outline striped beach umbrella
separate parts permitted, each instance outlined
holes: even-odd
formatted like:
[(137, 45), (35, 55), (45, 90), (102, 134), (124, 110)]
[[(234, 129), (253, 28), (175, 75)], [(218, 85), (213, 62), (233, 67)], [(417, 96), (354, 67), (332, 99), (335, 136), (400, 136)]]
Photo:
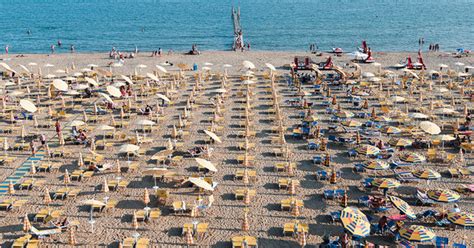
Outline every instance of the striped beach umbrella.
[(71, 183), (69, 173), (67, 169), (66, 168), (65, 173), (63, 178), (63, 182), (66, 186)]
[(383, 189), (396, 188), (400, 186), (400, 182), (394, 179), (386, 178), (377, 178), (372, 181), (372, 185), (379, 188)]
[(392, 119), (388, 117), (384, 116), (377, 116), (378, 117), (374, 118), (374, 121), (381, 122), (388, 122), (392, 121)]
[(307, 243), (306, 238), (306, 236), (304, 232), (300, 232), (298, 235), (298, 239), (299, 245), (303, 248), (305, 247)]
[(384, 170), (389, 168), (389, 164), (385, 161), (379, 160), (374, 160), (364, 164), (363, 165), (366, 169), (375, 170)]
[(144, 200), (144, 202), (147, 207), (150, 202), (150, 198), (149, 193), (147, 188), (145, 188), (143, 202)]
[(358, 127), (362, 126), (362, 123), (358, 121), (354, 120), (348, 120), (343, 122), (342, 121), (342, 125), (350, 127)]
[(335, 115), (336, 117), (343, 118), (350, 118), (354, 116), (354, 113), (353, 113), (349, 111), (338, 111)]
[(138, 223), (138, 221), (137, 216), (135, 211), (133, 212), (132, 221), (132, 228), (135, 230), (137, 230), (139, 226)]
[(411, 173), (416, 177), (423, 179), (425, 179), (432, 180), (441, 178), (441, 176), (438, 172), (431, 169), (426, 169), (422, 170), (416, 170)]
[(47, 189), (45, 189), (45, 191), (43, 199), (43, 203), (49, 206), (49, 205), (52, 201), (49, 190)]
[(418, 163), (426, 161), (426, 159), (423, 155), (416, 153), (405, 153), (400, 156), (400, 160), (407, 162), (414, 163)]
[(404, 147), (412, 145), (413, 142), (410, 140), (402, 138), (391, 138), (388, 143), (393, 146), (400, 147)]
[(441, 202), (454, 202), (459, 200), (460, 199), (460, 195), (453, 191), (446, 189), (441, 189), (437, 190), (429, 190), (428, 193), (428, 197), (436, 201)]
[(345, 229), (351, 233), (356, 236), (363, 237), (367, 237), (370, 233), (370, 224), (366, 216), (357, 208), (347, 207), (341, 211), (341, 220)]
[(434, 232), (430, 229), (426, 227), (418, 225), (410, 225), (412, 226), (402, 228), (400, 231), (400, 236), (405, 239), (411, 241), (420, 242), (431, 241), (436, 236)]
[(250, 228), (249, 219), (248, 221), (248, 216), (247, 212), (244, 212), (244, 216), (242, 224), (242, 231), (247, 232), (248, 232)]
[(189, 227), (186, 231), (185, 236), (185, 240), (187, 245), (189, 246), (194, 244), (194, 239), (192, 233), (192, 229), (190, 228)]
[(109, 192), (109, 187), (107, 181), (106, 177), (105, 179), (104, 177), (104, 182), (102, 186), (102, 192), (106, 193)]
[(14, 185), (12, 181), (10, 179), (8, 186), (8, 193), (9, 195), (13, 195), (15, 192)]
[(244, 197), (244, 204), (248, 206), (248, 204), (249, 206), (251, 201), (250, 198), (250, 190), (248, 189), (246, 189)]
[(416, 215), (415, 213), (409, 204), (403, 200), (395, 196), (388, 196), (388, 197), (390, 201), (393, 205), (395, 207), (399, 210), (405, 214), (411, 219), (416, 219)]
[(24, 218), (23, 219), (23, 230), (24, 232), (28, 232), (31, 228), (31, 224), (28, 218), (28, 214), (25, 214)]
[(380, 151), (380, 149), (374, 146), (370, 145), (364, 145), (359, 147), (355, 150), (360, 154), (367, 155), (374, 155), (379, 153)]
[(463, 212), (462, 213), (452, 212), (453, 213), (449, 213), (447, 219), (453, 223), (458, 225), (471, 227), (474, 226), (474, 214), (467, 213)]

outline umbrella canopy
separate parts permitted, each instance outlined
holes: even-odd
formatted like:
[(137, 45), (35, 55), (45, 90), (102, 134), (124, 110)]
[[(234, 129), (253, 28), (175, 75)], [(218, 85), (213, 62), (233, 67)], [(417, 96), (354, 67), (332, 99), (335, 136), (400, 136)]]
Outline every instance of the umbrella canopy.
[(92, 199), (88, 200), (86, 200), (82, 202), (82, 204), (87, 205), (94, 205), (105, 206), (106, 204), (104, 202)]
[(92, 85), (97, 87), (98, 86), (100, 85), (96, 82), (97, 81), (93, 79), (88, 77), (83, 78), (87, 81), (85, 82), (87, 82)]
[(415, 213), (409, 204), (403, 200), (395, 196), (388, 196), (388, 197), (390, 201), (393, 205), (395, 207), (399, 210), (405, 214), (411, 219), (416, 219), (416, 215)]
[(198, 187), (202, 188), (206, 190), (212, 191), (215, 189), (209, 183), (200, 178), (189, 178), (188, 180), (192, 183)]
[(391, 138), (388, 143), (393, 146), (402, 147), (410, 146), (412, 143), (412, 141), (407, 139), (401, 138)]
[(247, 69), (250, 69), (251, 70), (256, 68), (254, 64), (251, 62), (247, 60), (246, 60), (242, 62), (243, 67)]
[(429, 190), (428, 193), (428, 197), (436, 201), (441, 202), (454, 202), (459, 200), (460, 199), (460, 195), (453, 191), (446, 189), (441, 189), (437, 190)]
[(400, 182), (394, 179), (388, 178), (377, 178), (372, 181), (372, 185), (378, 188), (384, 189), (395, 188), (399, 187), (400, 186)]
[(378, 117), (374, 118), (374, 121), (381, 122), (389, 122), (393, 120), (389, 117), (383, 116), (383, 115), (381, 116), (376, 116)]
[(107, 86), (106, 89), (109, 94), (113, 96), (118, 98), (121, 97), (121, 93), (119, 89), (113, 86)]
[(158, 92), (157, 97), (167, 102), (170, 102), (170, 99), (164, 95), (163, 94), (159, 94)]
[(421, 242), (429, 241), (433, 240), (436, 235), (435, 234), (432, 230), (426, 227), (418, 225), (410, 225), (412, 226), (402, 228), (400, 231), (400, 235), (401, 237), (410, 241)]
[(111, 126), (107, 125), (101, 125), (97, 127), (96, 130), (101, 131), (107, 131), (114, 130), (115, 128)]
[(456, 110), (449, 108), (438, 108), (440, 109), (436, 109), (435, 108), (434, 113), (439, 114), (447, 115), (451, 115), (456, 113)]
[(129, 84), (133, 85), (133, 82), (129, 77), (124, 75), (120, 75), (121, 78)]
[(370, 233), (370, 224), (366, 216), (357, 208), (347, 207), (341, 211), (341, 220), (345, 229), (347, 230), (355, 236), (364, 237), (368, 236)]
[(384, 170), (389, 168), (389, 164), (385, 161), (379, 160), (375, 160), (364, 164), (363, 165), (366, 169), (375, 170)]
[(82, 126), (86, 124), (86, 123), (80, 120), (75, 120), (71, 122), (70, 125), (70, 126), (75, 127)]
[(410, 112), (409, 117), (416, 119), (426, 119), (430, 117), (426, 115), (421, 113), (411, 113)]
[(341, 123), (345, 126), (352, 127), (358, 127), (362, 126), (362, 123), (358, 121), (354, 120), (348, 120)]
[(441, 133), (441, 130), (439, 126), (432, 122), (428, 121), (421, 121), (419, 125), (420, 129), (429, 134), (434, 135)]
[(29, 100), (21, 99), (19, 103), (22, 108), (27, 111), (31, 113), (33, 113), (37, 111), (37, 107), (30, 101)]
[(143, 119), (136, 121), (136, 125), (147, 126), (155, 125), (156, 123), (150, 120), (146, 119)]
[(375, 74), (371, 72), (363, 72), (362, 75), (362, 77), (368, 78), (375, 77)]
[(155, 81), (160, 81), (158, 77), (151, 73), (147, 73), (146, 76)]
[(458, 225), (472, 227), (474, 226), (474, 215), (469, 213), (463, 213), (451, 212), (453, 213), (449, 213), (447, 219), (451, 222)]
[(155, 65), (158, 70), (164, 73), (167, 73), (168, 72), (164, 67), (159, 65)]
[(216, 172), (217, 172), (217, 169), (213, 163), (207, 160), (200, 158), (195, 158), (196, 162), (201, 166), (209, 170), (209, 171)]
[(364, 145), (359, 147), (355, 150), (360, 154), (369, 155), (374, 155), (379, 153), (380, 151), (380, 149), (374, 146), (370, 145)]
[(123, 144), (125, 145), (120, 146), (119, 153), (129, 153), (134, 152), (139, 150), (140, 148), (139, 146), (131, 144)]
[(456, 138), (450, 135), (446, 135), (444, 134), (442, 135), (438, 135), (433, 138), (433, 139), (443, 141), (451, 141), (456, 140)]
[(345, 118), (350, 118), (354, 116), (354, 113), (353, 113), (349, 111), (338, 111), (335, 115), (336, 117)]
[(399, 128), (392, 126), (387, 126), (383, 128), (382, 131), (388, 134), (396, 134), (401, 133), (402, 130)]
[(222, 140), (214, 133), (207, 130), (204, 130), (204, 131), (210, 138), (216, 142), (221, 143), (222, 143)]
[(420, 163), (426, 161), (426, 159), (423, 155), (416, 153), (405, 153), (400, 156), (400, 160), (407, 162), (414, 163)]
[(399, 96), (394, 96), (390, 97), (390, 100), (394, 102), (405, 102), (406, 100), (406, 98)]
[(67, 83), (60, 79), (55, 79), (52, 84), (57, 90), (64, 91), (68, 91), (68, 85)]
[(113, 100), (111, 99), (109, 95), (105, 94), (106, 93), (99, 92), (99, 96), (100, 95), (110, 103), (114, 104)]
[(416, 177), (423, 179), (437, 179), (441, 178), (441, 174), (431, 169), (425, 169), (423, 170), (416, 170), (411, 173)]
[(275, 66), (269, 63), (265, 63), (265, 66), (271, 70), (272, 71), (276, 71), (276, 70)]

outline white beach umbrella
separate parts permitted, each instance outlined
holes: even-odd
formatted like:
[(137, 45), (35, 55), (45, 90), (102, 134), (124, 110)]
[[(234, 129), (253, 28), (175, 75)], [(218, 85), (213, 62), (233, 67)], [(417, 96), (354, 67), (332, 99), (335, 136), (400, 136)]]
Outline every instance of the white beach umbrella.
[(146, 76), (153, 80), (158, 82), (159, 81), (160, 81), (158, 77), (155, 77), (157, 76), (151, 73), (147, 73)]
[(19, 103), (22, 108), (27, 111), (33, 113), (37, 111), (37, 107), (30, 101), (25, 99), (21, 99)]
[(269, 63), (265, 63), (266, 67), (270, 69), (272, 71), (276, 71), (276, 70), (275, 66)]
[(422, 123), (421, 121), (419, 125), (420, 129), (429, 134), (431, 134), (433, 135), (441, 133), (441, 130), (439, 126), (432, 122), (428, 121), (423, 121)]
[(107, 86), (106, 89), (107, 91), (110, 95), (118, 98), (121, 97), (121, 93), (119, 89), (113, 86)]
[(170, 102), (170, 99), (164, 95), (163, 94), (159, 94), (158, 92), (157, 97), (167, 102)]
[(97, 81), (93, 79), (88, 77), (85, 77), (85, 80), (90, 84), (97, 87), (98, 86), (100, 85), (96, 82)]
[(128, 83), (132, 85), (133, 85), (133, 82), (128, 76), (124, 75), (120, 75), (121, 78)]
[(256, 68), (254, 64), (251, 62), (247, 60), (246, 60), (242, 62), (243, 67), (247, 69), (252, 70)]
[(140, 147), (136, 145), (130, 144), (122, 144), (124, 145), (120, 146), (119, 153), (129, 153), (137, 151), (141, 148)]
[(159, 65), (155, 65), (158, 70), (164, 73), (168, 73), (168, 72), (164, 67)]
[(52, 84), (55, 88), (61, 91), (68, 91), (68, 84), (62, 80), (60, 79), (55, 79)]

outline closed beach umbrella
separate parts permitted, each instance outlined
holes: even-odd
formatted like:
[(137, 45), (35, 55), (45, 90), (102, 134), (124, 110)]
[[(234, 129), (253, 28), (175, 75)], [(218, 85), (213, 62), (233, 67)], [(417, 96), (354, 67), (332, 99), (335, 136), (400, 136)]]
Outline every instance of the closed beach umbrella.
[(386, 178), (377, 178), (372, 181), (372, 185), (378, 188), (384, 189), (395, 188), (399, 187), (400, 186), (400, 182), (394, 179)]
[(74, 227), (70, 227), (69, 230), (69, 244), (73, 246), (76, 245), (75, 229)]
[(375, 160), (364, 164), (363, 166), (367, 169), (374, 170), (384, 170), (389, 168), (389, 164), (385, 161), (379, 160)]
[(418, 225), (410, 225), (412, 226), (402, 228), (400, 231), (400, 236), (405, 239), (411, 241), (420, 242), (424, 242), (433, 240), (436, 235), (435, 234), (432, 230), (426, 227)]
[(416, 215), (415, 213), (409, 204), (403, 200), (395, 196), (391, 196), (391, 194), (388, 198), (393, 205), (394, 206), (399, 210), (405, 214), (411, 219), (416, 219)]
[(200, 158), (195, 158), (196, 162), (201, 166), (209, 170), (209, 171), (216, 172), (217, 172), (217, 169), (213, 163), (207, 160)]
[(242, 231), (247, 232), (249, 231), (250, 227), (248, 216), (247, 210), (246, 212), (245, 210), (242, 224)]
[(186, 231), (185, 236), (185, 240), (187, 245), (189, 246), (193, 244), (194, 244), (194, 240), (192, 232), (192, 229), (190, 228), (189, 227)]
[(432, 122), (428, 121), (421, 121), (419, 125), (420, 129), (429, 134), (434, 135), (441, 133), (441, 130), (439, 126)]
[(437, 179), (441, 178), (441, 174), (431, 169), (425, 169), (423, 170), (417, 170), (413, 171), (413, 175), (416, 177), (423, 179), (434, 180), (432, 179)]
[(200, 178), (189, 178), (189, 181), (198, 187), (202, 188), (206, 190), (212, 191), (215, 189), (209, 183)]
[(341, 211), (341, 220), (345, 229), (351, 233), (355, 236), (361, 237), (365, 237), (369, 235), (370, 233), (370, 224), (366, 216), (357, 208), (349, 207), (347, 207)]
[(222, 140), (214, 133), (207, 130), (204, 130), (204, 131), (210, 138), (216, 142), (221, 143), (222, 143)]
[(133, 81), (127, 76), (123, 75), (120, 75), (120, 76), (123, 80), (129, 84), (133, 85)]
[(150, 199), (149, 192), (147, 188), (145, 188), (144, 192), (144, 196), (143, 200), (146, 206), (150, 203)]
[(23, 231), (25, 232), (29, 232), (29, 231), (31, 228), (31, 224), (28, 218), (28, 214), (25, 214), (25, 215), (23, 219)]
[(109, 192), (109, 188), (108, 185), (107, 180), (108, 179), (104, 178), (104, 182), (102, 186), (102, 192), (106, 193)]
[(64, 176), (63, 181), (66, 186), (69, 184), (70, 184), (70, 179), (69, 174), (67, 169), (66, 168)]
[(303, 248), (305, 247), (307, 243), (306, 238), (306, 234), (304, 232), (300, 232), (298, 235), (298, 239), (299, 245)]
[(353, 127), (358, 127), (362, 126), (362, 123), (358, 121), (354, 120), (347, 120), (349, 121), (345, 121), (342, 123), (344, 126)]
[(136, 230), (138, 229), (138, 222), (135, 210), (133, 213), (132, 220), (132, 228)]
[(48, 189), (45, 189), (43, 200), (43, 203), (49, 206), (49, 205), (52, 201), (50, 194)]
[(467, 227), (473, 227), (474, 225), (474, 215), (469, 213), (463, 212), (460, 213), (454, 212), (450, 213), (449, 212), (447, 219), (454, 224), (455, 224)]
[(440, 189), (438, 190), (429, 190), (428, 193), (428, 197), (436, 201), (441, 202), (454, 202), (459, 200), (460, 199), (460, 195), (457, 193), (453, 191), (446, 189)]
[(400, 156), (400, 160), (407, 162), (414, 163), (420, 163), (426, 161), (426, 159), (423, 155), (416, 153), (405, 153)]
[(136, 125), (145, 126), (151, 126), (156, 124), (156, 123), (150, 120), (145, 119), (141, 119), (141, 120), (136, 121)]
[(31, 113), (33, 113), (37, 111), (37, 107), (30, 101), (25, 99), (21, 99), (19, 103), (22, 108), (27, 111)]

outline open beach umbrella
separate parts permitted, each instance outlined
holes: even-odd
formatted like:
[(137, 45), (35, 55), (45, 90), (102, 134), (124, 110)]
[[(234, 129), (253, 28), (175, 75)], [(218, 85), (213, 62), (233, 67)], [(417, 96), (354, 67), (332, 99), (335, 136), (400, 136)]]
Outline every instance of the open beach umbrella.
[(378, 116), (374, 118), (374, 121), (379, 122), (389, 122), (393, 120), (389, 117), (384, 116), (382, 115), (383, 116)]
[(22, 108), (27, 111), (31, 113), (33, 113), (37, 111), (37, 107), (30, 101), (25, 99), (21, 99), (19, 103)]
[(409, 152), (410, 153), (405, 153), (400, 156), (400, 160), (407, 162), (414, 163), (420, 163), (426, 161), (426, 158), (422, 155), (417, 153)]
[(169, 170), (166, 168), (149, 168), (151, 169), (147, 169), (142, 172), (143, 175), (162, 176), (167, 175), (177, 174), (175, 173), (177, 172)]
[(217, 169), (213, 163), (207, 160), (200, 158), (195, 158), (196, 162), (201, 166), (209, 170), (209, 171), (216, 172), (217, 172)]
[(359, 147), (355, 150), (360, 154), (367, 155), (375, 155), (379, 153), (380, 151), (380, 149), (374, 146), (370, 145), (363, 145)]
[(271, 70), (272, 71), (276, 71), (276, 70), (275, 66), (269, 63), (265, 63), (265, 66)]
[(133, 82), (128, 76), (124, 75), (120, 75), (121, 78), (126, 82), (131, 85), (133, 85)]
[(446, 189), (439, 189), (437, 190), (429, 190), (428, 193), (428, 197), (436, 201), (441, 202), (448, 202), (446, 203), (458, 201), (460, 199), (460, 195), (457, 193), (453, 191)]
[(104, 202), (93, 199), (89, 199), (89, 200), (82, 201), (82, 204), (87, 205), (92, 205), (105, 206), (106, 204)]
[(369, 235), (370, 233), (370, 223), (365, 215), (357, 208), (349, 207), (347, 207), (341, 211), (341, 220), (343, 225), (345, 229), (355, 236), (361, 237), (365, 237)]
[(405, 102), (406, 100), (406, 98), (399, 96), (393, 96), (389, 98), (391, 99), (390, 100), (393, 102)]
[(402, 132), (403, 131), (399, 128), (392, 126), (387, 126), (383, 128), (382, 131), (388, 134), (397, 134)]
[(164, 73), (168, 73), (168, 72), (163, 66), (159, 65), (155, 65), (158, 70)]
[(383, 170), (388, 169), (390, 165), (385, 161), (381, 160), (373, 160), (373, 161), (366, 163), (363, 164), (363, 165), (366, 169), (375, 170)]
[(448, 214), (447, 219), (454, 224), (455, 224), (467, 227), (473, 227), (474, 225), (474, 214), (463, 212), (460, 213), (454, 212)]
[(410, 241), (421, 242), (432, 241), (436, 235), (432, 230), (426, 227), (418, 225), (412, 225), (408, 227), (403, 227), (400, 231), (400, 236), (405, 239)]
[(146, 76), (153, 80), (158, 82), (159, 81), (160, 81), (158, 77), (157, 78), (154, 74), (150, 73), (147, 73)]
[(422, 113), (411, 113), (408, 115), (410, 118), (417, 119), (427, 119), (430, 117)]
[(76, 120), (72, 121), (69, 125), (73, 127), (76, 127), (86, 125), (86, 123), (80, 120)]
[(110, 95), (118, 98), (121, 97), (121, 93), (119, 89), (113, 86), (107, 86), (106, 89), (107, 91)]
[(343, 122), (342, 121), (342, 125), (350, 127), (358, 127), (362, 126), (362, 123), (358, 121), (354, 120), (348, 120)]
[(115, 129), (114, 127), (107, 125), (99, 125), (101, 126), (98, 126), (97, 125), (96, 130), (101, 131), (110, 131)]
[(170, 99), (166, 96), (162, 94), (158, 94), (160, 93), (156, 94), (158, 98), (159, 98), (167, 102), (170, 102)]
[(57, 90), (64, 91), (68, 91), (68, 85), (67, 83), (60, 79), (55, 79), (52, 84)]
[(400, 182), (394, 179), (388, 178), (376, 178), (372, 181), (372, 185), (378, 188), (384, 189), (395, 188), (399, 187), (400, 186)]
[(156, 124), (156, 123), (150, 120), (146, 119), (142, 119), (135, 122), (136, 125), (145, 126), (151, 126)]
[(209, 183), (200, 178), (193, 178), (193, 177), (188, 179), (189, 181), (198, 187), (202, 188), (206, 190), (212, 191), (215, 189)]
[(204, 130), (204, 131), (210, 138), (216, 142), (221, 143), (222, 143), (222, 140), (214, 133), (207, 130)]
[(407, 139), (401, 138), (391, 138), (388, 143), (393, 146), (402, 147), (410, 146), (412, 143), (412, 141)]
[(421, 121), (419, 125), (420, 129), (429, 134), (434, 135), (441, 133), (441, 130), (439, 126), (432, 122), (428, 121)]
[(87, 81), (86, 82), (92, 85), (98, 87), (96, 86), (100, 86), (99, 85), (96, 80), (93, 79), (88, 77), (83, 78)]
[(131, 144), (124, 144), (120, 146), (119, 153), (131, 153), (139, 150), (140, 148), (139, 146)]
[(112, 104), (114, 104), (113, 100), (111, 99), (109, 95), (105, 94), (106, 93), (99, 92), (99, 95), (102, 97), (108, 102)]
[(349, 111), (338, 111), (335, 115), (336, 117), (343, 118), (350, 118), (354, 116), (354, 113), (353, 113)]
[(431, 169), (425, 169), (423, 170), (416, 170), (411, 173), (416, 177), (423, 179), (428, 179), (430, 180), (437, 179), (441, 178), (441, 174)]
[(254, 64), (251, 62), (247, 60), (246, 60), (242, 62), (243, 67), (247, 69), (251, 70), (256, 68)]
[(403, 213), (407, 215), (410, 219), (416, 219), (416, 215), (415, 213), (409, 204), (403, 200), (395, 196), (393, 196), (389, 195), (388, 198), (393, 205), (395, 207)]

